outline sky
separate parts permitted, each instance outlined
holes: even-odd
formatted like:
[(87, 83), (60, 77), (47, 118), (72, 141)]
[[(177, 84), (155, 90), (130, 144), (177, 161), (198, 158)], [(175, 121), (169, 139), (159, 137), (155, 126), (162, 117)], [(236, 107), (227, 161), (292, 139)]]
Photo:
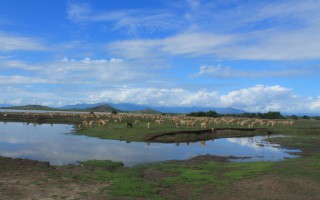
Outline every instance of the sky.
[(0, 0), (0, 104), (25, 105), (30, 103), (55, 107), (79, 103), (95, 103), (99, 102), (122, 103), (130, 103), (153, 106), (176, 106), (231, 107), (253, 112), (263, 112), (274, 111), (298, 113), (320, 113), (320, 0), (314, 0), (179, 0), (175, 1), (167, 0), (45, 0)]

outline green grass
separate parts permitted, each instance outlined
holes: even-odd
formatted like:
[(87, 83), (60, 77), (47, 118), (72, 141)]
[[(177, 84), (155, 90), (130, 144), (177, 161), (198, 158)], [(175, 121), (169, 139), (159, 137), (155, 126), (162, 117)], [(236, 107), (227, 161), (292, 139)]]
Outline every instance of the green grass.
[(225, 176), (234, 180), (249, 178), (264, 174), (265, 173), (273, 170), (274, 163), (272, 162), (252, 162), (248, 163), (231, 163), (227, 165), (228, 172), (224, 173), (224, 177)]
[(126, 123), (110, 123), (106, 126), (101, 126), (95, 125), (91, 127), (81, 129), (76, 131), (76, 134), (78, 134), (96, 137), (103, 139), (125, 140), (126, 141), (146, 141), (146, 139), (154, 134), (161, 133), (179, 131), (184, 131), (201, 130), (201, 128), (186, 128), (188, 127), (180, 128), (175, 128), (173, 123), (168, 122), (161, 124), (152, 124), (150, 128), (151, 129), (147, 129), (147, 124), (145, 122), (141, 124), (133, 125), (133, 128), (127, 128)]
[[(84, 174), (74, 174), (68, 175), (76, 180), (87, 181), (94, 181), (110, 183), (110, 186), (104, 189), (104, 192), (108, 192), (110, 195), (125, 197), (143, 197), (149, 199), (161, 199), (159, 188), (169, 188), (175, 185), (179, 185), (183, 184), (192, 186), (194, 193), (196, 193), (203, 190), (202, 186), (212, 185), (216, 188), (222, 188), (234, 181), (257, 176), (267, 172), (272, 168), (273, 163), (269, 162), (247, 163), (223, 163), (214, 161), (201, 163), (194, 165), (169, 162), (164, 162), (147, 165), (140, 165), (129, 168), (120, 166), (113, 170), (108, 170), (104, 169), (106, 165), (110, 167), (110, 161), (98, 161), (89, 161), (82, 164), (85, 166), (96, 167), (94, 170)], [(169, 175), (168, 176), (151, 180), (146, 180), (143, 174), (147, 171), (160, 171)]]
[(280, 162), (276, 163), (276, 169), (273, 171), (277, 174), (284, 177), (291, 177), (293, 176), (304, 179), (311, 179), (319, 182), (320, 185), (320, 155), (318, 154), (313, 154), (315, 155), (305, 157), (290, 159)]
[(115, 162), (107, 160), (89, 160), (91, 161), (80, 162), (80, 164), (91, 167), (97, 167), (108, 168), (112, 169), (117, 168), (123, 166), (123, 163), (121, 162)]
[[(185, 192), (190, 192), (191, 196), (205, 191), (204, 187), (209, 185), (224, 193), (226, 187), (237, 181), (248, 180), (270, 175), (275, 176), (282, 180), (292, 178), (296, 178), (302, 180), (311, 180), (320, 184), (320, 121), (312, 120), (297, 120), (293, 126), (288, 126), (278, 125), (274, 127), (268, 127), (273, 133), (289, 136), (285, 137), (269, 138), (268, 140), (273, 143), (277, 143), (289, 148), (300, 149), (302, 157), (290, 159), (278, 162), (219, 162), (215, 161), (191, 162), (163, 162), (146, 165), (140, 165), (132, 167), (123, 167), (121, 163), (109, 161), (101, 161), (97, 160), (82, 162), (81, 170), (72, 170), (78, 166), (70, 166), (58, 167), (65, 171), (62, 173), (56, 173), (48, 171), (50, 178), (58, 178), (63, 177), (70, 178), (76, 182), (103, 183), (99, 191), (104, 193), (108, 193), (112, 196), (127, 199), (133, 198), (152, 199), (164, 199), (164, 195), (162, 191), (185, 185), (192, 190)], [(108, 139), (114, 139), (130, 141), (144, 141), (146, 137), (157, 133), (186, 130), (198, 130), (201, 128), (176, 128), (169, 122), (160, 125), (152, 124), (151, 128), (147, 130), (146, 121), (141, 120), (142, 124), (136, 125), (132, 128), (127, 128), (125, 123), (110, 123), (106, 126), (100, 127), (96, 125), (91, 128), (85, 128), (76, 132), (80, 134)], [(153, 179), (146, 178), (147, 172), (153, 172), (161, 175)], [(9, 170), (6, 165), (0, 165), (0, 172)], [(238, 127), (235, 125), (230, 125), (221, 124), (214, 127)], [(183, 134), (175, 137), (178, 139), (185, 139)], [(197, 137), (197, 135), (191, 134), (191, 138)], [(34, 184), (39, 184), (39, 182), (34, 182)], [(124, 122), (130, 119), (125, 119)]]
[[(249, 131), (249, 132), (244, 131), (228, 130), (221, 132), (217, 135), (203, 134), (197, 134), (192, 131), (209, 130), (213, 127), (220, 128), (241, 128), (240, 126), (232, 125), (234, 126), (226, 125), (211, 125), (204, 129), (199, 127), (188, 127), (184, 125), (178, 128), (170, 121), (166, 121), (162, 124), (158, 124), (152, 123), (150, 129), (147, 129), (147, 122), (145, 121), (140, 124), (134, 125), (133, 124), (133, 128), (127, 128), (126, 123), (114, 123), (112, 122), (105, 126), (99, 126), (95, 124), (91, 127), (84, 127), (83, 125), (81, 129), (76, 129), (75, 134), (84, 135), (93, 137), (97, 137), (103, 139), (108, 139), (130, 141), (145, 141), (152, 136), (163, 133), (185, 132), (187, 133), (182, 133), (162, 136), (156, 139), (156, 141), (161, 142), (177, 142), (196, 141), (207, 140), (222, 137), (239, 137), (244, 136), (263, 135), (267, 134), (266, 130)], [(129, 119), (122, 121), (131, 121)], [(209, 134), (212, 131), (208, 131)]]
[[(222, 193), (226, 192), (224, 188), (228, 187), (232, 183), (236, 181), (246, 180), (262, 176), (272, 175), (284, 180), (295, 177), (302, 180), (313, 180), (320, 183), (320, 156), (319, 152), (320, 136), (309, 132), (306, 133), (297, 131), (297, 133), (289, 137), (270, 138), (271, 141), (287, 145), (293, 148), (300, 148), (304, 151), (309, 152), (307, 156), (276, 162), (223, 162), (211, 161), (195, 163), (181, 162), (165, 162), (155, 163), (148, 165), (140, 165), (129, 168), (116, 165), (117, 166), (113, 171), (107, 170), (95, 170), (81, 178), (84, 180), (93, 180), (111, 183), (110, 187), (104, 189), (111, 195), (122, 197), (130, 197), (137, 198), (142, 197), (148, 199), (160, 199), (163, 197), (161, 193), (161, 188), (171, 188), (180, 185), (187, 185), (191, 188), (190, 193), (190, 198), (194, 195), (201, 194), (205, 187), (209, 185), (218, 190)], [(160, 172), (166, 175), (153, 180), (146, 179), (143, 174), (148, 171)], [(110, 161), (105, 163), (100, 161), (89, 161), (84, 165), (97, 167), (103, 169), (103, 167), (110, 165)], [(283, 131), (280, 127), (277, 131), (281, 132)], [(306, 128), (306, 125), (300, 127)]]

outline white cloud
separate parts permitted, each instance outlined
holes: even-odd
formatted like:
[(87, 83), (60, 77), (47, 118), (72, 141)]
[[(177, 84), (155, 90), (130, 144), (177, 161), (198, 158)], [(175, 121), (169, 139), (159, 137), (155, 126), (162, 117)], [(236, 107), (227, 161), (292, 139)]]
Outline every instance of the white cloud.
[(316, 42), (320, 40), (320, 34), (315, 34), (320, 31), (320, 27), (311, 27), (301, 30), (282, 30), (276, 29), (265, 31), (260, 31), (248, 34), (238, 35), (243, 38), (241, 42), (237, 42), (224, 47), (218, 49), (218, 56), (223, 58), (255, 60), (295, 60), (320, 59), (320, 42)]
[[(0, 76), (1, 84), (41, 83), (78, 84), (103, 84), (123, 83), (135, 81), (137, 82), (141, 81), (152, 80), (150, 76), (153, 72), (148, 72), (149, 69), (143, 65), (131, 61), (127, 61), (119, 58), (101, 59), (92, 59), (88, 57), (81, 59), (70, 59), (66, 58), (56, 61), (44, 63), (38, 63), (34, 65), (25, 63), (18, 60), (12, 60), (6, 59), (0, 62), (0, 69), (8, 71), (9, 75), (4, 76)], [(33, 75), (24, 75), (23, 71), (25, 71)], [(155, 75), (152, 79), (156, 79)]]
[(17, 84), (26, 84), (43, 83), (57, 83), (46, 79), (34, 77), (31, 77), (15, 75), (13, 76), (0, 76), (0, 85)]
[(76, 83), (86, 82), (89, 83), (104, 83), (107, 81), (109, 84), (119, 82), (124, 82), (128, 81), (137, 80), (147, 75), (140, 69), (144, 67), (132, 67), (130, 62), (117, 58), (105, 59), (91, 59), (87, 57), (81, 60), (78, 60), (65, 58), (60, 61), (49, 63), (43, 72), (49, 77), (53, 78), (55, 80), (59, 80), (63, 82)]
[(211, 76), (221, 78), (228, 78), (234, 76), (234, 72), (230, 67), (216, 66), (200, 66), (200, 71), (196, 74), (192, 75), (193, 77), (206, 76)]
[(222, 45), (226, 44), (230, 42), (234, 39), (232, 36), (224, 35), (220, 35), (205, 33), (183, 33), (185, 34), (181, 34), (171, 37), (165, 38), (162, 43), (162, 50), (169, 53), (173, 55), (180, 54), (198, 54), (203, 55), (208, 54), (212, 54), (216, 48)]
[(145, 58), (151, 55), (163, 56), (188, 55), (193, 57), (201, 55), (212, 56), (219, 58), (230, 59), (257, 60), (295, 60), (320, 59), (320, 42), (320, 35), (315, 33), (320, 32), (320, 27), (312, 27), (301, 30), (271, 30), (237, 34), (219, 34), (199, 32), (183, 33), (174, 36), (170, 36), (160, 39), (148, 39), (128, 40), (113, 42), (107, 45), (110, 51), (119, 55), (131, 58)]
[(217, 93), (215, 91), (211, 92), (201, 91), (196, 92), (190, 91), (180, 88), (170, 88), (172, 89), (164, 88), (144, 88), (134, 87), (136, 88), (128, 87), (120, 87), (101, 92), (98, 92), (90, 96), (88, 99), (89, 102), (102, 102), (100, 101), (109, 102), (113, 102), (117, 103), (124, 102), (128, 102), (145, 105), (160, 106), (188, 106), (205, 105), (209, 103), (210, 105), (214, 105)]
[(207, 90), (192, 91), (181, 88), (154, 88), (128, 87), (124, 86), (102, 91), (94, 92), (84, 101), (93, 103), (98, 102), (105, 102), (122, 103), (127, 102), (145, 105), (160, 106), (191, 106), (216, 107), (232, 107), (244, 110), (250, 112), (266, 112), (270, 111), (291, 112), (305, 113), (310, 112), (315, 112), (319, 109), (320, 103), (319, 99), (308, 99), (295, 95), (292, 89), (279, 86), (280, 85), (270, 86), (258, 85), (254, 87), (231, 91), (223, 96), (216, 91), (205, 91)]
[(292, 89), (287, 88), (279, 86), (280, 85), (270, 86), (258, 85), (253, 87), (232, 91), (225, 95), (222, 95), (220, 99), (223, 106), (229, 106), (238, 108), (242, 108), (249, 112), (261, 112), (276, 111), (289, 112), (293, 111), (297, 112), (315, 111), (315, 109), (311, 106), (312, 100), (305, 99), (294, 94)]
[[(169, 56), (182, 54), (191, 56), (204, 55), (217, 58), (251, 60), (297, 60), (320, 59), (320, 53), (320, 33), (320, 14), (318, 11), (320, 8), (319, 2), (310, 0), (310, 1), (261, 2), (255, 2), (251, 4), (245, 4), (229, 5), (224, 9), (217, 9), (225, 4), (229, 4), (224, 2), (212, 3), (204, 3), (200, 1), (189, 1), (186, 3), (192, 8), (185, 12), (185, 16), (192, 16), (179, 19), (181, 24), (187, 24), (186, 27), (174, 35), (168, 35), (161, 38), (152, 39), (127, 40), (110, 43), (108, 45), (109, 49), (116, 53), (123, 56), (139, 58), (146, 58), (150, 55)], [(128, 25), (132, 22), (129, 20), (124, 24)]]
[(115, 30), (124, 29), (130, 34), (135, 34), (142, 31), (145, 33), (157, 31), (163, 31), (172, 29), (180, 26), (176, 18), (178, 17), (173, 13), (167, 11), (157, 10), (146, 10), (130, 9), (116, 10), (118, 11), (110, 10), (106, 10), (98, 12), (92, 9), (90, 5), (86, 4), (70, 4), (68, 8), (67, 14), (69, 19), (75, 22), (94, 22), (92, 23), (103, 22), (107, 23), (109, 22), (113, 23), (110, 29)]
[(55, 90), (46, 92), (35, 91), (27, 88), (1, 88), (3, 94), (5, 98), (0, 99), (0, 102), (11, 104), (16, 104), (18, 99), (18, 103), (29, 104), (28, 103), (52, 106), (71, 104), (75, 102), (80, 102), (95, 103), (99, 102), (122, 103), (131, 103), (152, 106), (184, 106), (189, 107), (193, 106), (212, 107), (232, 107), (244, 110), (248, 112), (263, 112), (274, 111), (300, 113), (305, 113), (318, 112), (320, 108), (320, 97), (316, 99), (310, 98), (305, 98), (295, 95), (292, 89), (283, 87), (278, 85), (272, 86), (257, 85), (253, 87), (230, 91), (226, 94), (220, 94), (216, 91), (201, 90), (193, 91), (183, 88), (144, 87), (112, 86), (107, 88), (95, 89), (89, 89), (85, 87), (75, 90), (69, 87), (59, 89), (59, 91)]
[(263, 77), (281, 77), (296, 76), (309, 75), (317, 71), (316, 69), (306, 68), (305, 67), (297, 69), (285, 69), (279, 70), (275, 69), (267, 70), (239, 70), (231, 68), (232, 67), (217, 65), (219, 66), (207, 66), (203, 65), (205, 66), (200, 66), (199, 71), (198, 73), (192, 75), (192, 77), (208, 76), (209, 77), (223, 78), (244, 77), (254, 78)]
[(113, 21), (118, 20), (124, 18), (133, 12), (135, 12), (133, 10), (113, 11), (107, 11), (100, 13), (98, 13), (94, 12), (89, 4), (73, 3), (75, 4), (70, 4), (67, 11), (68, 19), (69, 19), (76, 22), (90, 22), (109, 21)]
[[(1, 61), (0, 59), (0, 69), (2, 68), (4, 69), (13, 68), (27, 70), (41, 70), (42, 68), (41, 66), (33, 65), (28, 64), (18, 60), (11, 60), (7, 58), (3, 58)], [(1, 56), (0, 58), (1, 59)]]
[(143, 39), (139, 40), (127, 40), (115, 42), (113, 42), (107, 45), (108, 49), (114, 53), (114, 54), (123, 56), (127, 58), (141, 58), (154, 57), (151, 55), (157, 55), (158, 50), (157, 50), (161, 44), (161, 40)]
[(311, 109), (319, 112), (320, 110), (320, 96), (315, 100), (311, 99), (311, 102), (310, 107)]
[(218, 35), (206, 33), (184, 33), (162, 39), (150, 39), (128, 40), (115, 42), (108, 44), (108, 48), (114, 53), (127, 57), (132, 58), (142, 58), (152, 56), (174, 55), (185, 54), (194, 56), (195, 55), (208, 55), (213, 53), (216, 48), (225, 44), (229, 42), (235, 38), (227, 35)]
[(44, 50), (46, 49), (43, 44), (35, 39), (26, 37), (13, 36), (5, 34), (4, 34), (0, 32), (0, 51), (7, 51), (20, 50), (35, 51), (40, 50)]

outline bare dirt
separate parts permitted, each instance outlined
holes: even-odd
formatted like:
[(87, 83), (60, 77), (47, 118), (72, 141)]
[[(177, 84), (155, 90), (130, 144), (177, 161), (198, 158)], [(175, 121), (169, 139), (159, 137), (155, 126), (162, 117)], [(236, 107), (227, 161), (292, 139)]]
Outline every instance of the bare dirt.
[[(104, 183), (96, 181), (82, 181), (67, 174), (85, 174), (95, 169), (76, 166), (71, 166), (66, 168), (62, 168), (51, 166), (46, 163), (22, 159), (0, 158), (0, 200), (5, 199), (25, 199), (29, 200), (34, 199), (135, 199), (135, 198), (117, 197), (111, 196), (104, 192), (100, 192), (101, 188), (108, 188), (111, 183)], [(226, 199), (230, 200), (253, 199), (264, 199), (299, 200), (304, 199), (315, 200), (319, 199), (320, 184), (316, 181), (304, 178), (290, 177), (283, 178), (273, 174), (265, 174), (250, 179), (235, 181), (230, 184), (222, 188), (218, 188), (211, 185), (205, 185), (197, 192), (192, 185), (184, 184), (179, 184), (172, 186), (159, 188), (159, 194), (166, 199), (172, 200), (179, 199)], [(157, 181), (166, 177), (174, 176), (174, 174), (161, 171), (162, 170), (145, 170), (143, 176), (145, 181)], [(173, 161), (176, 162), (183, 162), (183, 164), (194, 164), (212, 160), (220, 162), (227, 162), (228, 157), (201, 156), (185, 161)], [(146, 198), (136, 198), (138, 199), (148, 199)]]
[[(0, 158), (0, 199), (20, 200), (23, 199), (29, 200), (30, 199), (90, 199), (98, 193), (98, 189), (102, 187), (108, 187), (108, 185), (101, 185), (100, 183), (90, 182), (83, 182), (73, 179), (72, 177), (68, 178), (65, 171), (49, 165), (46, 163), (24, 159)], [(77, 173), (85, 173), (85, 170), (82, 170), (80, 166), (69, 170), (73, 171), (77, 170)], [(98, 195), (102, 198), (101, 194)]]
[(220, 188), (216, 188), (210, 185), (204, 186), (200, 192), (196, 193), (190, 193), (193, 191), (193, 187), (189, 185), (176, 185), (173, 187), (162, 191), (162, 192), (166, 199), (172, 200), (179, 199), (207, 199), (218, 200), (222, 199), (233, 200), (276, 200), (274, 199), (283, 200), (299, 200), (303, 199), (312, 200), (319, 200), (319, 191), (320, 187), (319, 183), (314, 181), (302, 179), (290, 178), (283, 180), (276, 176), (272, 175), (267, 175), (241, 181), (236, 181), (230, 185), (222, 189)]

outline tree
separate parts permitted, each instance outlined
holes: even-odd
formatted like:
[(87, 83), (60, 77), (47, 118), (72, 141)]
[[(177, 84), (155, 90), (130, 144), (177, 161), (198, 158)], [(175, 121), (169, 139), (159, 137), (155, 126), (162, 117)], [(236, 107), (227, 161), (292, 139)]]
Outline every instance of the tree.
[(298, 116), (294, 115), (290, 116), (291, 119), (298, 120)]
[(269, 112), (262, 115), (262, 118), (267, 119), (283, 119), (284, 117), (279, 113), (281, 112), (273, 112), (269, 111)]
[(306, 115), (302, 116), (302, 119), (310, 119), (310, 117)]

